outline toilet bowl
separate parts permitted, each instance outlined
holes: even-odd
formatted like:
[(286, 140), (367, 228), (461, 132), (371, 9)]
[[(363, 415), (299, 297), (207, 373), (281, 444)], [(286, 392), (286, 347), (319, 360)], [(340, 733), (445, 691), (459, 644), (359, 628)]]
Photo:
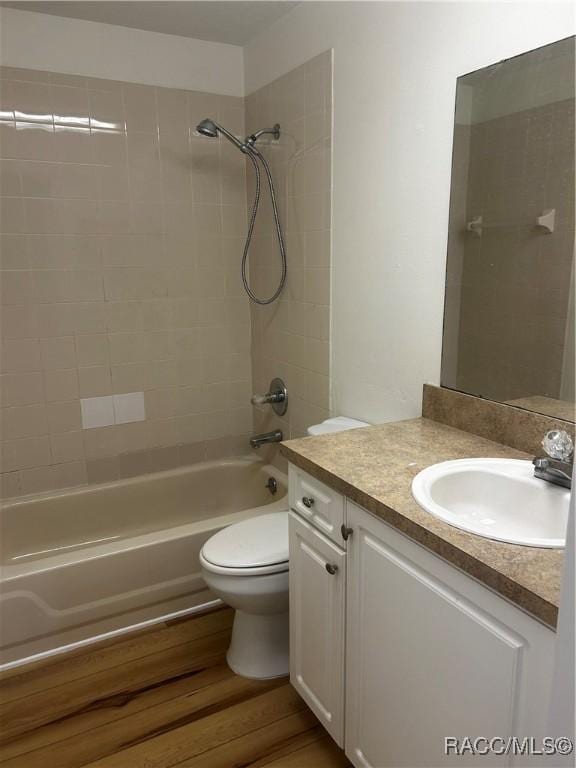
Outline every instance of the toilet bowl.
[[(199, 556), (203, 577), (208, 587), (229, 606), (235, 609), (231, 643), (227, 653), (227, 661), (233, 671), (244, 677), (263, 679), (285, 676), (289, 673), (289, 639), (288, 606), (289, 571), (288, 532), (288, 510), (257, 516), (230, 526), (218, 532), (205, 543)], [(332, 418), (308, 428), (308, 435), (319, 435), (368, 426), (365, 422), (342, 416)]]
[(227, 661), (233, 671), (244, 677), (263, 679), (285, 676), (289, 671), (288, 582), (288, 510), (258, 516), (230, 526), (218, 532), (205, 543), (199, 556), (204, 579), (209, 588), (228, 605), (235, 609), (231, 643), (227, 653)]

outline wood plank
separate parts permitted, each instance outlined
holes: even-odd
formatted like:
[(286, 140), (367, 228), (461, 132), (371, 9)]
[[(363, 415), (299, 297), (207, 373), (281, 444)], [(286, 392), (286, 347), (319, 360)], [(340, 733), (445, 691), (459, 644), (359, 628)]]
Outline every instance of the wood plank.
[(274, 760), (290, 754), (318, 740), (326, 737), (326, 731), (316, 718), (316, 724), (314, 728), (284, 742), (278, 742), (270, 752), (263, 751), (260, 755), (257, 760), (250, 764), (250, 768), (261, 768), (267, 765)]
[(177, 620), (91, 646), (2, 676), (10, 698), (0, 706), (3, 739), (10, 738), (0, 749), (0, 762), (4, 768), (161, 768), (248, 768), (347, 768), (351, 766), (286, 679), (259, 682), (238, 677), (225, 664), (233, 611), (219, 612)]
[(264, 765), (269, 768), (351, 768), (351, 764), (330, 736), (326, 736), (284, 756), (266, 763), (259, 763), (259, 765)]
[(40, 662), (33, 669), (11, 670), (0, 675), (0, 696), (3, 704), (80, 678), (93, 675), (101, 670), (127, 664), (148, 655), (160, 652), (168, 648), (219, 632), (230, 629), (233, 621), (233, 611), (227, 609), (205, 614), (188, 621), (176, 623), (149, 631), (119, 638), (112, 642), (108, 641), (81, 649), (72, 655), (67, 654)]
[(215, 613), (227, 613), (229, 617), (230, 627), (233, 620), (234, 612), (226, 606), (218, 606), (205, 609), (200, 612), (163, 621), (141, 628), (130, 630), (125, 634), (94, 641), (88, 645), (66, 651), (60, 654), (28, 663), (24, 665), (0, 671), (0, 684), (16, 676), (29, 674), (45, 667), (49, 667), (62, 661), (69, 661), (77, 657), (88, 654), (95, 650), (100, 650), (147, 635), (181, 624), (203, 620), (208, 616)]
[(2, 725), (1, 742), (7, 741), (27, 731), (97, 706), (99, 701), (112, 695), (126, 693), (147, 685), (151, 686), (168, 678), (200, 671), (221, 662), (229, 643), (229, 630), (169, 648), (161, 653), (149, 654), (133, 662), (104, 669), (99, 673), (77, 679), (0, 706), (0, 721)]
[(3, 763), (6, 768), (43, 768), (47, 765), (62, 768), (74, 768), (112, 754), (132, 745), (168, 732), (244, 701), (286, 683), (281, 680), (261, 681), (242, 678), (231, 673), (226, 678), (194, 691), (188, 691), (182, 695), (163, 703), (126, 717), (119, 717), (114, 721), (32, 752), (28, 752)]
[(249, 766), (253, 768), (257, 765), (264, 764), (275, 756), (286, 754), (307, 745), (320, 737), (320, 732), (325, 733), (310, 710), (302, 711), (279, 720), (265, 727), (240, 737), (178, 764), (177, 768), (230, 768), (230, 766)]
[(153, 738), (98, 761), (88, 764), (93, 768), (136, 768), (141, 765), (150, 768), (169, 768), (248, 733), (255, 731), (284, 718), (304, 710), (309, 718), (307, 707), (291, 686), (287, 684), (270, 691), (162, 735)]
[(71, 660), (95, 650), (99, 650), (115, 645), (128, 639), (132, 639), (156, 632), (169, 626), (165, 621), (146, 627), (129, 631), (124, 635), (96, 640), (86, 645), (60, 652), (46, 658), (42, 658), (0, 671), (0, 684), (4, 685), (12, 678), (20, 676), (25, 677), (31, 673), (57, 664), (65, 660)]
[(149, 708), (153, 708), (180, 696), (186, 696), (235, 675), (223, 660), (219, 664), (196, 673), (187, 674), (183, 677), (167, 678), (160, 683), (150, 686), (146, 685), (101, 699), (92, 708), (26, 732), (21, 736), (0, 746), (0, 764), (20, 755), (47, 747), (57, 742), (65, 740), (133, 715)]
[(230, 608), (222, 603), (207, 608), (203, 608), (196, 613), (171, 618), (164, 621), (163, 624), (167, 627), (175, 626), (179, 624), (195, 621), (202, 617), (205, 617), (211, 614), (221, 612), (227, 612), (233, 621), (234, 614), (234, 610)]

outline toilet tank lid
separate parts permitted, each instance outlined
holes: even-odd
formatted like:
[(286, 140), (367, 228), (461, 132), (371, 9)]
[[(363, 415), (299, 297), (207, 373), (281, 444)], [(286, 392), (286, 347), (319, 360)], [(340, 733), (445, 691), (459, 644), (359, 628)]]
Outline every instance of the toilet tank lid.
[(313, 436), (332, 433), (369, 426), (371, 426), (366, 422), (343, 416), (338, 416), (326, 420), (320, 424), (314, 425), (308, 428), (308, 434)]
[(227, 568), (253, 568), (274, 565), (288, 561), (288, 512), (284, 511), (263, 514), (226, 527), (211, 537), (202, 548), (202, 556), (212, 564)]

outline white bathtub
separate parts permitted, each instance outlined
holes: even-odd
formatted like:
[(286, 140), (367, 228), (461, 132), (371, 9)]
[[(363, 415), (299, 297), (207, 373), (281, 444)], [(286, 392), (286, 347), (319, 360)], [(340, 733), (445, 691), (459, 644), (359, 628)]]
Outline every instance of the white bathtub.
[[(287, 508), (286, 477), (273, 467), (248, 457), (210, 462), (113, 483), (30, 497), (5, 504), (1, 512), (0, 629), (0, 666), (107, 633), (201, 606), (213, 600), (201, 577), (198, 554), (204, 542), (218, 530), (230, 524), (266, 512)], [(271, 476), (277, 481), (278, 491), (273, 496), (265, 484)]]

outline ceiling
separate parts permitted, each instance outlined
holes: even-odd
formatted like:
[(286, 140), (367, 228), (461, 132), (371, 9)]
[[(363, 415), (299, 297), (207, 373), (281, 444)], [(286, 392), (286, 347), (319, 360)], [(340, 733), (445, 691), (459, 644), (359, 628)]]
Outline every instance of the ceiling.
[(215, 0), (208, 2), (193, 0), (164, 0), (160, 2), (149, 0), (78, 2), (71, 0), (53, 2), (49, 0), (34, 1), (22, 0), (18, 2), (0, 2), (2, 6), (72, 18), (130, 27), (144, 30), (242, 46), (300, 3), (287, 0), (273, 1), (257, 0), (252, 2)]

